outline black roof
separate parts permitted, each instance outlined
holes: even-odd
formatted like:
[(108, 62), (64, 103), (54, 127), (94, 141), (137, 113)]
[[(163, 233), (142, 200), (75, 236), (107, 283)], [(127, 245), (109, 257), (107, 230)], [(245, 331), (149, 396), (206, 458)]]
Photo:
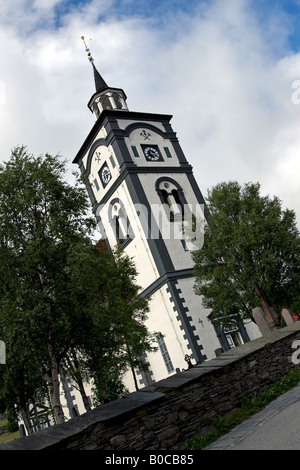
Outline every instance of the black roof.
[(94, 72), (94, 76), (96, 92), (97, 93), (104, 90), (104, 89), (108, 88), (108, 86), (96, 68), (93, 62), (92, 63), (92, 64)]

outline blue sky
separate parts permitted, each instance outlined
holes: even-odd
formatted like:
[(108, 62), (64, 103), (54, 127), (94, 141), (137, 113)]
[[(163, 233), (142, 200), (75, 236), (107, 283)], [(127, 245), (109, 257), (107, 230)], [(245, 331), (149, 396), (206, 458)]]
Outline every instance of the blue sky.
[[(159, 0), (116, 0), (110, 3), (109, 9), (104, 9), (103, 13), (99, 13), (98, 21), (104, 20), (113, 15), (119, 17), (138, 16), (144, 18), (151, 18), (155, 19), (155, 26), (159, 27), (164, 20), (168, 22), (168, 16), (184, 14), (191, 15), (196, 14), (200, 7), (212, 3), (208, 0), (188, 0), (167, 0), (163, 1)], [(268, 24), (269, 20), (273, 15), (280, 16), (286, 22), (289, 27), (288, 44), (293, 51), (299, 50), (300, 42), (300, 30), (299, 26), (300, 16), (300, 5), (299, 0), (255, 0), (251, 2), (251, 7), (256, 13), (257, 17), (262, 24)], [(66, 0), (58, 3), (54, 8), (55, 16), (54, 27), (60, 27), (64, 22), (65, 15), (71, 13), (76, 9), (84, 10), (85, 6), (92, 2), (85, 0)]]
[[(122, 18), (127, 17), (152, 18), (152, 28), (157, 29), (161, 27), (165, 27), (170, 17), (184, 15), (188, 15), (192, 16), (202, 11), (205, 12), (205, 8), (214, 3), (212, 0), (139, 0), (107, 0), (99, 10), (96, 20), (97, 22), (106, 21), (111, 17)], [(293, 51), (299, 51), (300, 43), (300, 30), (299, 26), (300, 16), (300, 4), (299, 0), (253, 0), (248, 2), (250, 11), (255, 12), (258, 21), (268, 29), (268, 23), (276, 17), (286, 24), (288, 30), (288, 34), (286, 39), (288, 47)], [(33, 26), (31, 32), (41, 29), (46, 29), (50, 28), (55, 29), (63, 27), (68, 17), (77, 10), (83, 12), (92, 2), (92, 0), (59, 0), (56, 2), (52, 2), (53, 8), (49, 1), (51, 15), (38, 17), (36, 22)], [(43, 3), (28, 0), (24, 5), (28, 14), (39, 9)], [(47, 0), (43, 4), (47, 5)]]
[(84, 35), (91, 40), (89, 44), (98, 70), (109, 85), (125, 89), (129, 110), (173, 114), (172, 124), (203, 193), (222, 180), (234, 179), (242, 183), (250, 181), (260, 182), (263, 192), (281, 197), (284, 205), (300, 213), (299, 181), (300, 165), (299, 157), (300, 93), (300, 40), (299, 36), (300, 0), (100, 0), (78, 1), (54, 0), (15, 0), (0, 3), (0, 123), (2, 132), (0, 142), (1, 160), (7, 160), (14, 145), (25, 144), (32, 153), (59, 153), (69, 161), (70, 172), (75, 169), (72, 162), (95, 120), (86, 106), (94, 90), (92, 71), (80, 37)]
[(257, 16), (262, 24), (268, 23), (270, 16), (276, 15), (277, 17), (281, 17), (283, 22), (284, 20), (288, 28), (287, 45), (291, 50), (295, 52), (299, 52), (300, 46), (300, 4), (299, 0), (260, 0), (255, 2), (254, 1)]

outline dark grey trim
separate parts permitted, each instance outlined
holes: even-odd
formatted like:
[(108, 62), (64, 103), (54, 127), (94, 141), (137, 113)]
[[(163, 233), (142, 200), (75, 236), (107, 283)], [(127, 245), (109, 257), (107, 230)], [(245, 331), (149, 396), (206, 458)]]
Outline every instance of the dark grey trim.
[(250, 338), (244, 325), (245, 324), (239, 324), (239, 331), (241, 335), (244, 342), (245, 343), (250, 341)]
[(144, 128), (152, 131), (158, 134), (162, 137), (164, 138), (166, 137), (165, 132), (160, 129), (157, 127), (149, 123), (140, 122), (136, 122), (128, 125), (124, 130), (124, 137), (129, 137), (132, 132), (137, 129), (141, 129)]
[(193, 267), (188, 269), (176, 270), (175, 270), (171, 272), (167, 272), (161, 276), (157, 279), (144, 290), (141, 292), (140, 296), (143, 297), (149, 297), (155, 293), (158, 290), (165, 284), (172, 280), (183, 279), (189, 278), (195, 276)]
[(198, 185), (193, 174), (193, 172), (187, 172), (187, 177), (194, 193), (196, 197), (199, 204), (203, 204), (204, 206), (204, 213), (205, 219), (208, 223), (209, 221), (209, 213), (206, 202)]
[[(113, 183), (106, 193), (99, 202), (93, 205), (93, 212), (95, 212), (98, 205), (102, 205), (107, 203), (124, 180), (129, 177), (129, 175), (141, 174), (166, 173), (170, 172), (175, 173), (183, 173), (187, 174), (193, 171), (191, 167), (182, 168), (180, 167), (132, 167), (124, 166), (123, 169), (118, 177)], [(167, 176), (163, 178), (167, 181)], [(136, 203), (140, 203), (139, 199)]]
[[(217, 325), (213, 323), (214, 328), (217, 336), (220, 342), (223, 351), (227, 351), (231, 349), (227, 339), (226, 337), (226, 333), (225, 333), (220, 325)], [(236, 329), (236, 331), (239, 331), (241, 335), (244, 342), (245, 343), (246, 343), (251, 340), (250, 339), (245, 327), (243, 324), (239, 324)]]
[[(133, 173), (129, 172), (126, 179), (127, 185), (130, 195), (133, 204), (140, 204), (146, 207), (147, 211), (148, 219), (148, 228), (151, 228), (155, 230), (155, 233), (159, 233), (158, 227), (152, 227), (155, 221), (151, 219), (151, 208), (137, 173), (135, 172)], [(164, 240), (162, 238), (154, 239), (150, 237), (147, 241), (148, 241), (148, 245), (157, 267), (160, 275), (164, 274), (168, 271), (174, 271), (174, 267), (170, 256), (165, 244)]]
[(174, 303), (173, 311), (177, 313), (177, 321), (181, 323), (180, 327), (184, 332), (183, 336), (188, 342), (188, 348), (197, 364), (202, 362), (207, 359), (207, 356), (201, 352), (203, 350), (203, 346), (198, 344), (200, 340), (199, 336), (194, 333), (197, 327), (191, 325), (192, 317), (188, 316), (189, 309), (183, 305), (185, 299), (181, 299), (180, 296), (181, 290), (177, 288), (178, 280), (172, 280), (168, 282), (168, 291), (170, 295), (170, 301)]
[[(155, 122), (156, 121), (162, 123), (166, 129), (170, 128), (169, 124), (168, 124), (172, 117), (171, 115), (153, 114), (149, 113), (133, 112), (122, 110), (104, 110), (101, 114), (97, 120), (94, 125), (81, 147), (74, 159), (72, 163), (79, 163), (80, 160), (88, 150), (90, 143), (96, 136), (102, 126), (106, 128), (107, 122), (113, 120), (116, 122), (116, 119), (120, 118), (123, 119), (145, 121), (143, 120)], [(124, 131), (121, 131), (121, 135), (124, 136)], [(172, 136), (173, 132), (169, 135)]]
[(230, 347), (221, 326), (213, 324), (216, 334), (216, 335), (220, 342), (220, 344), (224, 352), (230, 350)]
[[(159, 187), (160, 183), (165, 181), (174, 184), (174, 185), (177, 189), (182, 191), (182, 187), (180, 185), (177, 181), (170, 177), (162, 176), (164, 177), (160, 177), (155, 183), (155, 187), (156, 191), (159, 191)], [(187, 202), (185, 198), (184, 199), (184, 203), (187, 204)], [(182, 172), (182, 168), (180, 172), (181, 174)]]
[(103, 145), (107, 147), (107, 142), (105, 138), (99, 138), (101, 139), (97, 139), (92, 145), (88, 154), (87, 161), (86, 170), (87, 174), (90, 174), (91, 168), (92, 159), (94, 152), (98, 146)]

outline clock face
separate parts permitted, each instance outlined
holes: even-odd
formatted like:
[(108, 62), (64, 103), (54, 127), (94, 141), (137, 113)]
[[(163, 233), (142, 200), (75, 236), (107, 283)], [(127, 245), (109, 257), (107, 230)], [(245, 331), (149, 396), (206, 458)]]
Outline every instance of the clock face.
[(112, 177), (111, 172), (107, 164), (105, 162), (104, 164), (100, 170), (99, 173), (100, 177), (103, 187), (106, 187), (107, 183), (108, 184)]
[(159, 151), (157, 146), (143, 146), (144, 155), (148, 161), (162, 161), (163, 159)]

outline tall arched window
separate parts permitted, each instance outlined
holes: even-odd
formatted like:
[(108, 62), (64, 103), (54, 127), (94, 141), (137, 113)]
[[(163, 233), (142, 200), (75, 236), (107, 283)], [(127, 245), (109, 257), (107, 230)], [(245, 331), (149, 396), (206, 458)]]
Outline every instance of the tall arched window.
[(119, 243), (122, 247), (126, 243), (131, 241), (133, 237), (133, 233), (126, 211), (122, 202), (118, 199), (113, 199), (115, 200), (111, 201), (110, 208), (109, 219), (116, 239), (116, 243)]

